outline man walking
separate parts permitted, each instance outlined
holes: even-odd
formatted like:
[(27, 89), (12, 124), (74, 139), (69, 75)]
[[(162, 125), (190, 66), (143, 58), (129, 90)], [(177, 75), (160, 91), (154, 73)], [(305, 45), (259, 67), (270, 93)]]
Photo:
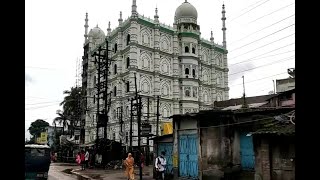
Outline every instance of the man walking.
[(89, 159), (89, 154), (88, 149), (86, 149), (85, 158), (85, 165), (87, 169), (89, 165), (89, 163), (88, 165)]
[(161, 178), (159, 179), (164, 180), (165, 174), (166, 167), (165, 169), (166, 163), (165, 153), (166, 152), (162, 151), (160, 156), (157, 157), (155, 161), (155, 165), (157, 173), (157, 179)]

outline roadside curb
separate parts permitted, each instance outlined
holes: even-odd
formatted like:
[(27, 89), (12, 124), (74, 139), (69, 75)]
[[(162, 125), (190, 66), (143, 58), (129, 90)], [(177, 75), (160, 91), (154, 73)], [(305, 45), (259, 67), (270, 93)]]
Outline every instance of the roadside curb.
[(78, 172), (75, 172), (80, 170), (82, 169), (74, 169), (70, 172), (75, 175), (80, 176), (89, 180), (91, 180), (91, 178), (89, 176), (83, 175)]

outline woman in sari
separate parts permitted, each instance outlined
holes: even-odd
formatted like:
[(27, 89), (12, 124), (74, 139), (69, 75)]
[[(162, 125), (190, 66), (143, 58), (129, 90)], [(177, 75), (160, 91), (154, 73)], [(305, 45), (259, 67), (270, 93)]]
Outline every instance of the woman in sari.
[(128, 153), (128, 157), (126, 159), (124, 163), (126, 167), (126, 169), (125, 173), (127, 177), (128, 180), (134, 180), (134, 158), (133, 158), (131, 153)]

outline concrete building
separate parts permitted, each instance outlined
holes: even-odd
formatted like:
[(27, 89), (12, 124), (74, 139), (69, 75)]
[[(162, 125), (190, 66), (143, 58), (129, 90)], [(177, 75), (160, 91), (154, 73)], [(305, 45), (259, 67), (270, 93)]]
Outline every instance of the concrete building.
[[(190, 3), (185, 1), (176, 9), (173, 26), (167, 26), (160, 22), (161, 18), (156, 7), (154, 19), (146, 18), (138, 13), (136, 0), (132, 0), (132, 14), (128, 19), (123, 20), (121, 11), (118, 21), (119, 25), (112, 31), (110, 27), (110, 21), (106, 34), (97, 26), (88, 32), (88, 14), (86, 14), (85, 25), (85, 40), (84, 47), (82, 85), (87, 96), (85, 122), (85, 143), (94, 141), (96, 137), (96, 91), (95, 86), (97, 77), (97, 73), (92, 54), (107, 38), (110, 50), (113, 50), (109, 54), (112, 60), (109, 78), (108, 90), (112, 91), (111, 106), (109, 113), (108, 131), (108, 138), (119, 141), (121, 137), (125, 146), (129, 135), (130, 103), (129, 98), (134, 96), (135, 86), (134, 74), (136, 74), (138, 91), (142, 97), (143, 113), (147, 113), (147, 98), (151, 99), (149, 110), (152, 114), (156, 114), (156, 97), (160, 95), (160, 122), (170, 121), (167, 117), (175, 114), (194, 113), (200, 110), (207, 110), (212, 108), (215, 101), (220, 101), (229, 99), (227, 51), (225, 17), (225, 7), (222, 5), (222, 23), (223, 41), (222, 45), (215, 43), (212, 32), (210, 40), (201, 39), (200, 27), (197, 23), (198, 14), (196, 8)], [(120, 125), (116, 115), (118, 107), (123, 107), (124, 133), (120, 134)], [(153, 135), (156, 131), (155, 118), (150, 121)], [(135, 119), (133, 127), (135, 136), (137, 136), (137, 124)], [(133, 146), (137, 145), (137, 137), (133, 137)], [(142, 144), (146, 144), (146, 139), (142, 139)]]
[[(269, 159), (268, 153), (263, 152), (265, 144), (262, 144), (255, 147), (254, 144), (252, 133), (258, 134), (262, 130), (261, 134), (266, 134), (270, 132), (277, 135), (277, 130), (283, 126), (275, 123), (291, 123), (279, 118), (284, 114), (294, 111), (294, 107), (288, 107), (284, 108), (280, 107), (276, 108), (272, 107), (252, 107), (254, 108), (223, 109), (211, 110), (194, 113), (173, 116), (173, 125), (174, 125), (172, 158), (173, 160), (173, 173), (176, 179), (181, 178), (186, 178), (206, 180), (219, 179), (228, 179), (228, 177), (233, 177), (233, 179), (255, 179), (254, 176), (258, 175), (264, 179), (269, 179), (271, 171), (270, 166), (268, 173), (264, 168), (268, 166), (267, 162), (276, 162), (282, 159), (288, 160), (288, 158), (279, 157), (279, 152), (276, 148), (280, 146), (277, 144), (269, 150), (278, 153)], [(286, 165), (278, 162), (277, 167), (281, 167), (281, 177), (286, 174), (285, 169)], [(291, 147), (292, 142), (288, 143), (283, 140), (284, 147)], [(263, 154), (255, 154), (255, 148), (261, 153)], [(295, 127), (290, 125), (289, 129), (291, 135), (291, 130)], [(269, 136), (267, 143), (272, 142)], [(294, 159), (294, 153), (289, 157)], [(287, 173), (292, 177), (292, 171)], [(275, 125), (271, 129), (270, 125)], [(283, 132), (288, 129), (284, 128)], [(266, 128), (258, 128), (262, 126)], [(291, 164), (289, 168), (293, 168)]]
[(281, 79), (277, 79), (276, 82), (276, 92), (278, 93), (290, 90), (295, 88), (295, 68), (290, 68), (292, 69), (288, 69), (288, 73), (290, 76), (289, 78)]

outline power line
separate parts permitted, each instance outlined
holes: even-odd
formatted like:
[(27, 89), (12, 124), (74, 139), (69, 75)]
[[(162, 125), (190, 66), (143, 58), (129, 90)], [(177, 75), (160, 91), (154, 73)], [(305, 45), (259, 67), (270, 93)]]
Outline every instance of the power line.
[(286, 61), (293, 59), (292, 57), (295, 57), (293, 56), (285, 58), (272, 62), (272, 63), (265, 64), (260, 66), (255, 66), (257, 67), (252, 68), (242, 71), (241, 71), (234, 73), (228, 75), (230, 76), (244, 72), (259, 68), (272, 65), (275, 64)]
[[(279, 48), (274, 49), (270, 51), (259, 55), (252, 58), (250, 59), (254, 59), (255, 58), (269, 53), (283, 48), (286, 47), (290, 46), (291, 45), (296, 44), (294, 43), (290, 43), (292, 44), (288, 44)], [(231, 58), (228, 60), (232, 59), (236, 59), (234, 58)], [(239, 63), (236, 63), (232, 65), (238, 64)], [(248, 60), (250, 60), (249, 58)], [(242, 62), (244, 62), (243, 60)]]
[(264, 0), (260, 0), (260, 1), (254, 3), (238, 11), (239, 12), (241, 12), (253, 6), (254, 5), (255, 5), (263, 1)]
[(47, 107), (58, 105), (60, 103), (56, 103), (54, 104), (43, 106), (37, 107), (27, 108), (24, 110), (33, 110)]
[(264, 4), (269, 1), (271, 0), (267, 0), (258, 5), (245, 12), (238, 16), (230, 20), (230, 22), (231, 22), (236, 19), (251, 11), (260, 6)]
[[(242, 124), (254, 122), (266, 120), (269, 120), (274, 119), (275, 115), (270, 117), (263, 118), (247, 121), (238, 122), (225, 124), (212, 126), (203, 127), (188, 129), (182, 129), (181, 131), (193, 130), (200, 129), (204, 129), (215, 128), (229, 126)], [(291, 115), (292, 112), (294, 112), (294, 110), (287, 113), (283, 113), (275, 116), (277, 116), (279, 116), (286, 115), (284, 116)], [(264, 107), (267, 108), (272, 108), (276, 109), (276, 107)], [(249, 108), (241, 108), (244, 109), (251, 109)]]
[(234, 44), (234, 43), (244, 39), (254, 34), (270, 27), (283, 21), (295, 15), (294, 13), (293, 15), (292, 15), (281, 20), (277, 22), (263, 28), (248, 35), (238, 40), (234, 41), (230, 43), (229, 44), (229, 45)]
[(248, 23), (249, 24), (258, 20), (269, 15), (273, 14), (273, 13), (285, 8), (290, 6), (296, 3), (291, 3), (293, 4), (290, 4), (281, 8), (270, 13), (256, 19)]
[(284, 30), (296, 24), (292, 24), (288, 26), (272, 33), (265, 36), (259, 39), (253, 41), (249, 43), (239, 47), (232, 50), (229, 51), (234, 51), (241, 48), (251, 44), (255, 42), (259, 41), (265, 38), (275, 34)]
[(256, 48), (252, 50), (250, 50), (246, 52), (239, 55), (237, 55), (237, 57), (247, 54), (261, 48), (269, 45), (282, 40), (291, 36), (295, 34), (295, 33), (292, 34), (287, 36), (276, 40), (262, 46)]
[[(282, 72), (284, 73), (281, 73), (269, 76), (254, 80), (245, 82), (245, 84), (246, 84), (258, 81), (269, 78), (275, 76), (282, 75), (283, 74), (287, 74), (287, 72)], [(244, 84), (240, 83), (238, 84), (230, 85), (229, 87), (242, 85)]]
[(32, 69), (36, 69), (49, 70), (59, 70), (54, 68), (38, 67), (30, 66), (28, 66), (24, 67), (27, 68)]
[(290, 52), (294, 52), (296, 50), (290, 50), (292, 51), (288, 51), (280, 53), (267, 56), (266, 56), (259, 58), (247, 60), (241, 61), (240, 62), (228, 65), (229, 68), (232, 66), (246, 62), (253, 61), (261, 59), (270, 57), (275, 56), (282, 54), (285, 54)]
[(52, 101), (50, 102), (42, 102), (30, 104), (24, 104), (27, 105), (35, 105), (42, 104), (46, 104), (51, 103), (49, 104), (59, 102), (61, 101)]

